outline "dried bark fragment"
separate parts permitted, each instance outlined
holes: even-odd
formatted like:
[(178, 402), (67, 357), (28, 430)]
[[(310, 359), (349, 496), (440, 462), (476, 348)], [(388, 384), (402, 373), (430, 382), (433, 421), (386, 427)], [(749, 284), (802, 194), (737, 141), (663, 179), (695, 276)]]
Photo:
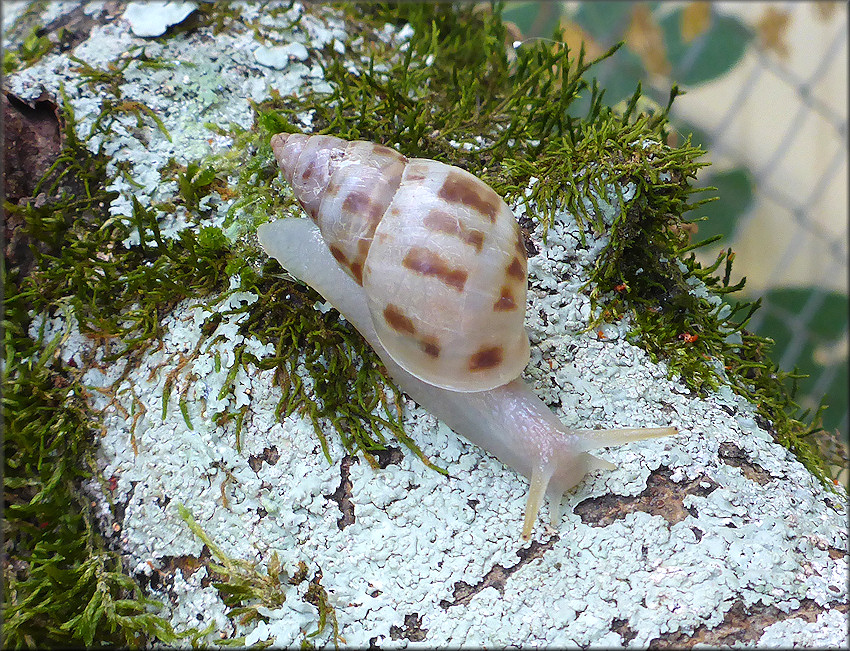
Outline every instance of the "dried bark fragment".
[(359, 458), (353, 455), (345, 455), (341, 461), (340, 466), (340, 483), (334, 493), (325, 496), (326, 499), (330, 499), (336, 502), (342, 514), (342, 516), (337, 520), (337, 524), (340, 530), (355, 522), (354, 505), (351, 499), (351, 492), (353, 485), (350, 479), (350, 470), (351, 464), (355, 462), (359, 463)]
[(422, 622), (418, 613), (412, 613), (404, 616), (404, 628), (394, 625), (390, 626), (390, 636), (392, 640), (405, 639), (412, 641), (419, 642), (426, 639), (427, 629), (421, 628)]
[(767, 471), (759, 465), (749, 460), (748, 455), (743, 450), (733, 443), (725, 442), (720, 444), (718, 453), (721, 459), (728, 465), (740, 468), (745, 476), (755, 482), (761, 485), (765, 485), (773, 479)]
[(527, 547), (516, 551), (521, 560), (514, 565), (507, 568), (497, 564), (484, 576), (480, 582), (473, 586), (463, 581), (456, 582), (454, 586), (453, 601), (441, 600), (440, 605), (443, 609), (458, 605), (467, 605), (473, 597), (487, 587), (493, 587), (503, 595), (506, 581), (509, 577), (523, 566), (535, 559), (540, 558), (560, 540), (559, 536), (554, 536), (544, 543), (534, 541)]
[(672, 471), (664, 466), (651, 473), (647, 480), (647, 488), (637, 496), (606, 495), (585, 500), (574, 508), (574, 513), (580, 516), (584, 524), (599, 527), (604, 527), (632, 512), (640, 511), (665, 518), (671, 525), (683, 520), (689, 515), (694, 515), (693, 510), (684, 506), (684, 498), (688, 495), (706, 496), (717, 488), (718, 484), (706, 476), (701, 476), (689, 481), (677, 482), (672, 481)]
[[(698, 644), (714, 646), (729, 646), (758, 641), (768, 627), (783, 620), (799, 617), (809, 623), (815, 622), (820, 614), (828, 610), (810, 599), (801, 599), (799, 609), (786, 613), (774, 606), (766, 606), (760, 603), (746, 607), (741, 600), (735, 602), (719, 625), (711, 629), (704, 626), (698, 627), (693, 633), (687, 634), (679, 632), (661, 635), (650, 642), (649, 648), (656, 649), (690, 648)], [(849, 607), (846, 603), (832, 605), (841, 612), (846, 613)]]

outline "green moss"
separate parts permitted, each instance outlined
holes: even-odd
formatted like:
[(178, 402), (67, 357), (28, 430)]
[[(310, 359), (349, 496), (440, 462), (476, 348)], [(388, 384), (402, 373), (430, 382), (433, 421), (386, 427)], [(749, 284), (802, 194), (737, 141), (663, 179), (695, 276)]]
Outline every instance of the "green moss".
[(59, 333), (49, 342), (28, 339), (26, 332), (27, 321), (20, 298), (6, 274), (6, 310), (4, 324), (6, 353), (3, 378), (4, 440), (5, 556), (3, 567), (4, 597), (3, 633), (6, 647), (36, 647), (60, 644), (90, 645), (94, 639), (137, 647), (147, 636), (166, 641), (177, 639), (167, 622), (147, 611), (158, 603), (144, 598), (137, 584), (124, 573), (119, 555), (107, 549), (95, 526), (86, 498), (79, 493), (79, 482), (93, 472), (87, 456), (97, 426), (87, 409), (82, 388), (70, 373), (58, 370), (55, 353), (63, 333)]
[[(208, 568), (213, 577), (213, 586), (218, 590), (223, 602), (229, 609), (227, 614), (244, 625), (257, 621), (269, 622), (269, 618), (260, 612), (259, 607), (271, 609), (281, 608), (286, 599), (289, 586), (296, 586), (306, 581), (309, 572), (307, 566), (303, 561), (299, 563), (297, 571), (290, 577), (285, 571), (277, 553), (273, 551), (264, 572), (255, 563), (228, 557), (212, 540), (196, 522), (189, 511), (182, 504), (178, 504), (178, 511), (192, 532), (204, 543), (218, 563), (210, 563)], [(327, 592), (321, 584), (321, 570), (313, 574), (303, 599), (317, 608), (318, 621), (316, 630), (305, 634), (301, 647), (311, 647), (311, 639), (323, 634), (329, 623), (332, 629), (332, 640), (336, 649), (340, 641), (345, 642), (340, 636), (335, 612), (329, 601)], [(216, 642), (221, 646), (245, 646), (245, 637)], [(274, 645), (274, 638), (256, 646), (261, 648)]]
[[(106, 359), (128, 358), (127, 373), (144, 349), (161, 336), (161, 317), (181, 299), (222, 290), (226, 277), (223, 270), (229, 258), (224, 238), (185, 230), (177, 241), (163, 242), (153, 212), (135, 204), (133, 225), (110, 218), (105, 210), (116, 194), (106, 191), (106, 156), (91, 154), (75, 134), (74, 115), (65, 101), (64, 151), (33, 193), (44, 193), (45, 201), (5, 205), (8, 214), (20, 218), (34, 257), (33, 270), (24, 277), (18, 269), (3, 269), (5, 298), (3, 375), (5, 516), (4, 527), (7, 559), (4, 563), (5, 602), (3, 632), (8, 646), (89, 645), (95, 640), (137, 647), (150, 638), (170, 643), (178, 638), (166, 621), (149, 611), (157, 602), (149, 601), (122, 568), (120, 558), (97, 534), (87, 498), (80, 493), (80, 482), (96, 473), (90, 458), (100, 426), (87, 404), (81, 369), (64, 364), (56, 352), (64, 332), (49, 341), (30, 337), (31, 314), (72, 313), (84, 333), (111, 343)], [(136, 229), (143, 245), (125, 250), (120, 243)]]
[(51, 50), (53, 46), (45, 36), (39, 36), (39, 30), (34, 28), (30, 34), (23, 41), (17, 51), (11, 50), (4, 50), (3, 68), (6, 75), (22, 67), (35, 63)]
[(3, 33), (3, 72), (7, 75), (20, 69), (34, 64), (55, 48), (57, 43), (62, 43), (66, 34), (64, 28), (59, 30), (53, 41), (47, 36), (43, 18), (48, 3), (43, 0), (38, 0), (29, 3), (16, 19), (6, 26)]

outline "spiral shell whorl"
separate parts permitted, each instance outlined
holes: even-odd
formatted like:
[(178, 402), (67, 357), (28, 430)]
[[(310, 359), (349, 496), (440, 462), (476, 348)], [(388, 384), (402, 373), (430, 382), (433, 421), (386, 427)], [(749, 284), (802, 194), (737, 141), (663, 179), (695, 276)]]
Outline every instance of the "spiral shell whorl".
[(363, 141), (347, 141), (331, 136), (307, 136), (300, 134), (278, 134), (272, 138), (271, 144), (277, 160), (302, 207), (318, 226), (334, 257), (348, 274), (361, 284), (363, 269), (375, 229), (391, 202), (400, 183), (407, 159), (395, 150)]
[(335, 260), (364, 289), (378, 338), (396, 362), (412, 374), (428, 383), (458, 391), (480, 391), (499, 386), (519, 376), (530, 357), (528, 339), (523, 326), (527, 287), (526, 254), (515, 218), (503, 200), (487, 185), (464, 170), (432, 160), (407, 158), (390, 148), (363, 141), (345, 141), (335, 137), (279, 134), (270, 141), (276, 157), (300, 204), (317, 225)]
[(514, 216), (498, 195), (484, 183), (466, 171), (431, 160), (410, 159), (395, 198), (377, 228), (364, 272), (364, 286), (380, 341), (403, 367), (437, 385), (460, 391), (478, 391), (484, 385), (497, 386), (518, 377), (529, 358), (528, 339), (523, 326), (526, 303), (526, 254)]

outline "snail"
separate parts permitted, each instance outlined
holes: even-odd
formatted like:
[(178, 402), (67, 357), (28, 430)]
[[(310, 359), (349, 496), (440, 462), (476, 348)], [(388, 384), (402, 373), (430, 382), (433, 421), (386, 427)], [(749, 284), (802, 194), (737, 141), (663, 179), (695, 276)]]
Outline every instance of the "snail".
[(501, 197), (481, 180), (459, 168), (432, 160), (408, 158), (390, 147), (364, 141), (346, 141), (333, 136), (280, 133), (271, 138), (272, 151), (297, 200), (311, 220), (288, 218), (262, 224), (256, 232), (262, 248), (295, 277), (315, 289), (358, 330), (379, 356), (394, 381), (409, 396), (458, 433), (531, 480), (521, 537), (529, 540), (544, 496), (550, 501), (551, 532), (558, 526), (563, 494), (578, 484), (588, 471), (616, 467), (588, 453), (591, 449), (676, 433), (675, 427), (589, 430), (568, 429), (520, 377), (531, 355), (524, 320), (527, 286), (526, 252), (517, 221)]

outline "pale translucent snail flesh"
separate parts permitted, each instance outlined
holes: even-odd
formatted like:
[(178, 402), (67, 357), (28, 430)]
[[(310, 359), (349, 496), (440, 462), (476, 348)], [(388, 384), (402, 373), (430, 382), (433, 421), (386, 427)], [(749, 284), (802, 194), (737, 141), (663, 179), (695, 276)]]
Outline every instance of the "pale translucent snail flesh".
[(517, 223), (506, 203), (489, 186), (462, 169), (432, 160), (409, 158), (390, 148), (365, 141), (347, 141), (331, 136), (279, 134), (270, 139), (274, 155), (297, 199), (312, 220), (283, 219), (261, 225), (256, 233), (262, 247), (292, 275), (315, 289), (358, 330), (380, 357), (394, 381), (408, 395), (457, 432), (531, 480), (521, 538), (529, 539), (544, 496), (549, 498), (552, 528), (559, 524), (561, 497), (594, 468), (614, 469), (613, 465), (587, 453), (592, 449), (676, 433), (675, 427), (590, 430), (568, 429), (519, 377), (529, 358), (529, 342), (523, 325), (527, 290), (526, 254)]

